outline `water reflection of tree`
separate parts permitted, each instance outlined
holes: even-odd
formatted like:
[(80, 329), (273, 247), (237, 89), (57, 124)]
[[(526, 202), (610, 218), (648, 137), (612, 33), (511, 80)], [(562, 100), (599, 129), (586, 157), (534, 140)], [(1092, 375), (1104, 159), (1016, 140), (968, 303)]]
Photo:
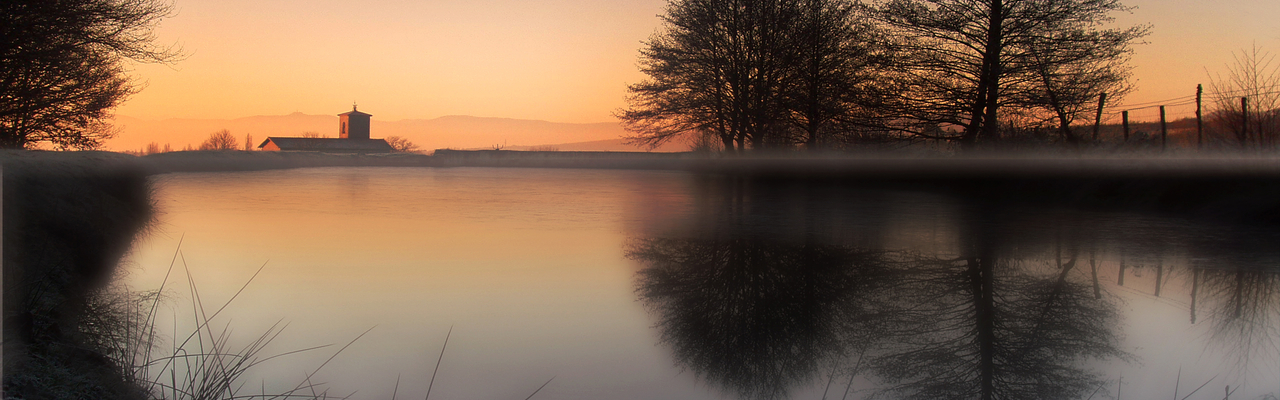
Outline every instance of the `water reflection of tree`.
[(1112, 304), (1094, 297), (1090, 285), (1069, 279), (1075, 267), (1075, 259), (1057, 266), (1054, 274), (1036, 274), (1021, 263), (999, 258), (986, 251), (952, 261), (932, 261), (896, 279), (901, 283), (889, 290), (901, 295), (895, 315), (894, 331), (888, 333), (873, 364), (883, 379), (891, 385), (886, 390), (911, 398), (1015, 399), (1020, 398), (1065, 399), (1086, 397), (1105, 382), (1085, 365), (1090, 360), (1124, 356), (1117, 348), (1118, 339), (1113, 330), (1119, 315)]
[(1280, 333), (1276, 329), (1276, 320), (1280, 315), (1280, 273), (1271, 268), (1256, 268), (1239, 265), (1232, 268), (1192, 268), (1192, 322), (1195, 323), (1197, 303), (1208, 303), (1207, 318), (1210, 322), (1212, 339), (1226, 350), (1228, 358), (1236, 361), (1238, 369), (1247, 369), (1252, 354), (1276, 355)]
[(658, 315), (662, 340), (671, 346), (677, 361), (706, 379), (733, 389), (748, 398), (783, 398), (788, 387), (810, 379), (825, 361), (842, 352), (840, 324), (846, 323), (849, 297), (866, 286), (865, 271), (874, 268), (878, 255), (839, 246), (779, 243), (751, 237), (693, 239), (652, 238), (635, 241), (628, 251), (629, 256), (648, 265), (639, 275), (638, 290), (646, 305)]
[(658, 315), (662, 340), (671, 347), (678, 362), (708, 380), (733, 389), (748, 398), (782, 398), (790, 386), (813, 379), (821, 367), (863, 354), (885, 392), (909, 398), (1084, 398), (1104, 382), (1084, 364), (1093, 359), (1120, 356), (1114, 329), (1118, 312), (1106, 299), (1095, 299), (1091, 285), (1071, 279), (1076, 260), (1051, 265), (1052, 273), (1038, 273), (1026, 263), (998, 258), (991, 249), (949, 259), (912, 253), (872, 251), (811, 240), (791, 241), (728, 235), (690, 239), (650, 238), (634, 241), (627, 254), (647, 267), (639, 273), (639, 294), (646, 305)]

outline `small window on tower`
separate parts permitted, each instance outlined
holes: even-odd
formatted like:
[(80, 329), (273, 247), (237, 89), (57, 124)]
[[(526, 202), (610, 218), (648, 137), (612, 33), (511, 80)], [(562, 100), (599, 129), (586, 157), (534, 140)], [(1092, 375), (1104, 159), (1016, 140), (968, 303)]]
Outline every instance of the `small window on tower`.
[(347, 126), (346, 122), (341, 122), (341, 126), (340, 133), (342, 135), (346, 135), (347, 133)]

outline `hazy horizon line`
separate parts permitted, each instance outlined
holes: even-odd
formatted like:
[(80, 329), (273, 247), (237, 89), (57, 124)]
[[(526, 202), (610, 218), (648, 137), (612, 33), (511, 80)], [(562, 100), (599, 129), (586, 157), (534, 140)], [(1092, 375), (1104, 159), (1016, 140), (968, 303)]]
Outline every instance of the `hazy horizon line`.
[[(266, 117), (287, 117), (297, 115), (321, 117), (332, 117), (337, 118), (338, 114), (312, 114), (297, 111), (286, 114), (262, 114), (228, 118), (206, 117), (145, 117), (123, 114), (115, 114), (110, 118), (114, 120), (121, 117), (149, 121), (184, 120), (199, 121), (224, 121)], [(435, 117), (411, 118), (404, 118), (393, 120), (378, 120), (382, 122), (428, 121), (454, 117), (459, 117), (483, 119), (540, 122), (559, 124), (584, 125), (609, 124), (620, 124), (620, 121), (577, 122), (567, 122), (544, 119), (536, 119), (490, 116), (484, 116), (461, 114), (448, 114)]]

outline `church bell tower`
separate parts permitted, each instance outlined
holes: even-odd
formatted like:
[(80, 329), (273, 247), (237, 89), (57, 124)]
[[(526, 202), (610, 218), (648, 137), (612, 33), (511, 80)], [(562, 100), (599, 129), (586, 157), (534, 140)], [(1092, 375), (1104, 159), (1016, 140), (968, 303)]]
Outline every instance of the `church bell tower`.
[(353, 104), (353, 110), (345, 113), (339, 114), (340, 119), (339, 138), (344, 139), (370, 139), (370, 120), (371, 114), (364, 113), (358, 111), (356, 105)]

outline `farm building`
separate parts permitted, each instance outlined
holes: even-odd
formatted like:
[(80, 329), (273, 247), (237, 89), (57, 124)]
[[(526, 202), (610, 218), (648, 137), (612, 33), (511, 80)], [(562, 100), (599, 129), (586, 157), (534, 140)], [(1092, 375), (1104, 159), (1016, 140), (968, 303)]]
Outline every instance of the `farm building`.
[(353, 110), (339, 115), (339, 138), (278, 137), (269, 137), (257, 147), (264, 151), (303, 151), (357, 153), (390, 153), (394, 149), (383, 139), (370, 139), (370, 120), (371, 114), (360, 112), (353, 105)]

